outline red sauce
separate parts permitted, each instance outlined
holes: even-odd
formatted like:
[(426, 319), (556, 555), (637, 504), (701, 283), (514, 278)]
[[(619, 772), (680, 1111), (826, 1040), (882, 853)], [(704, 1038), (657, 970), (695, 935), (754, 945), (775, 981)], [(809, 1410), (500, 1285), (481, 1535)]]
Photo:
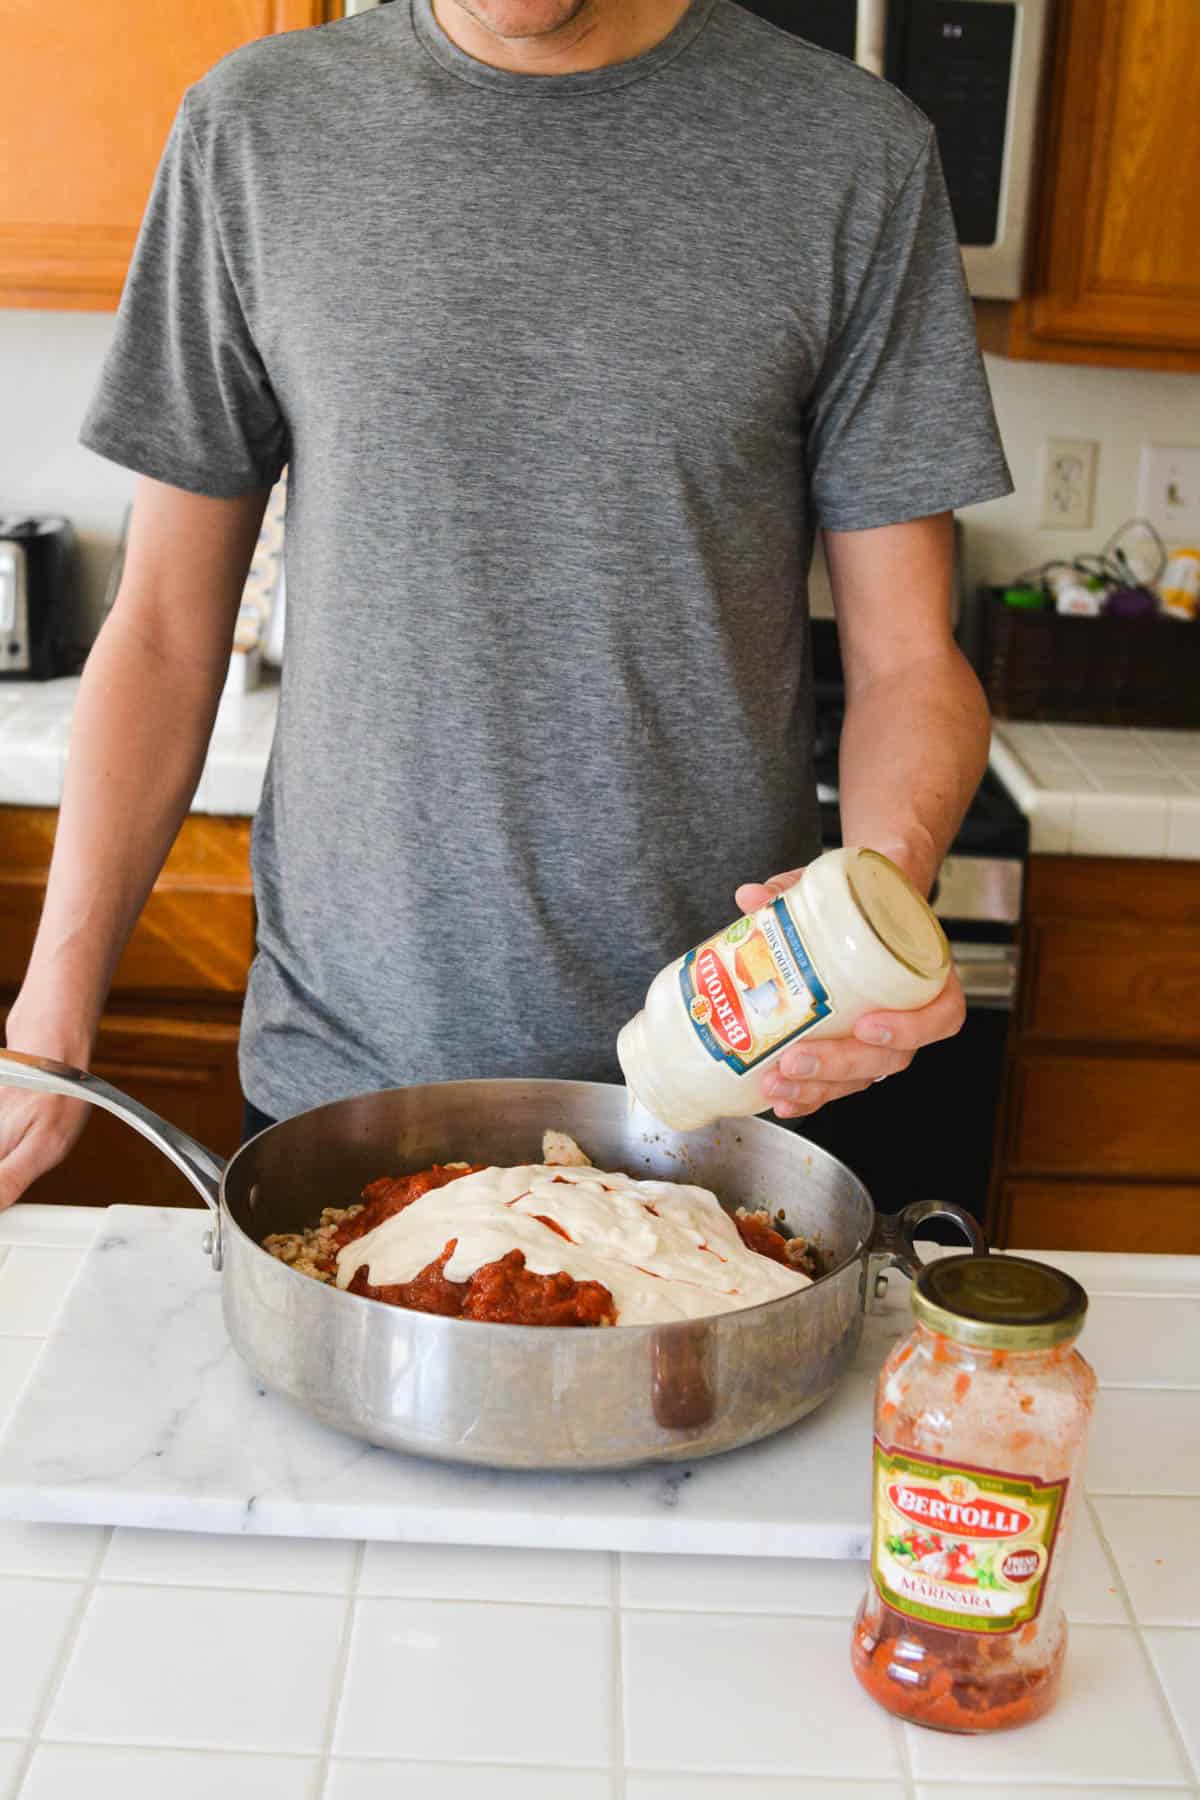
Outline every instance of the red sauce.
[(611, 1293), (601, 1284), (590, 1281), (579, 1283), (564, 1272), (540, 1276), (526, 1269), (524, 1253), (515, 1249), (498, 1260), (482, 1266), (464, 1282), (455, 1282), (446, 1277), (445, 1266), (453, 1254), (457, 1240), (449, 1240), (440, 1256), (407, 1283), (372, 1286), (365, 1266), (357, 1270), (349, 1286), (349, 1292), (412, 1310), (486, 1322), (549, 1326), (587, 1327), (615, 1324), (616, 1309)]
[(616, 1308), (611, 1292), (597, 1281), (578, 1282), (564, 1272), (541, 1276), (526, 1269), (524, 1254), (516, 1248), (497, 1261), (483, 1266), (468, 1281), (462, 1316), (482, 1321), (531, 1325), (584, 1327), (616, 1324)]
[(744, 1244), (751, 1250), (787, 1267), (793, 1267), (787, 1255), (787, 1240), (778, 1232), (765, 1223), (761, 1218), (749, 1214), (735, 1217), (734, 1222)]
[(468, 1284), (450, 1281), (445, 1274), (445, 1265), (454, 1252), (458, 1240), (449, 1240), (439, 1258), (422, 1269), (409, 1283), (374, 1286), (369, 1282), (367, 1266), (359, 1267), (349, 1285), (348, 1292), (406, 1309), (452, 1317), (462, 1317), (463, 1302)]
[(568, 1242), (574, 1242), (570, 1235), (560, 1223), (545, 1215), (533, 1215), (539, 1222)]
[(852, 1641), (852, 1665), (862, 1686), (886, 1708), (918, 1724), (950, 1731), (971, 1733), (1019, 1726), (1048, 1712), (1056, 1696), (1062, 1669), (1062, 1653), (1046, 1667), (996, 1676), (987, 1669), (988, 1661), (1006, 1659), (1010, 1653), (1002, 1638), (990, 1641), (915, 1621), (885, 1608), (882, 1630), (878, 1638), (860, 1620)]
[(364, 1235), (400, 1212), (424, 1194), (446, 1185), (465, 1174), (477, 1172), (485, 1165), (473, 1165), (464, 1168), (434, 1165), (428, 1169), (401, 1177), (384, 1177), (367, 1184), (361, 1192), (362, 1211), (341, 1224), (334, 1236), (334, 1249), (340, 1249)]

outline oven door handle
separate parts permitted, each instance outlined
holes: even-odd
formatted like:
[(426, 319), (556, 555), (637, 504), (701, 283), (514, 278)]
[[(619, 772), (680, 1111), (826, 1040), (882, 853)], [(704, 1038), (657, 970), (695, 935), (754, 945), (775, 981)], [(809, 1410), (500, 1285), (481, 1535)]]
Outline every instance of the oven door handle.
[(993, 944), (951, 941), (950, 949), (961, 982), (968, 1007), (1011, 1011), (1015, 1003), (1019, 971), (1019, 950), (1015, 944)]

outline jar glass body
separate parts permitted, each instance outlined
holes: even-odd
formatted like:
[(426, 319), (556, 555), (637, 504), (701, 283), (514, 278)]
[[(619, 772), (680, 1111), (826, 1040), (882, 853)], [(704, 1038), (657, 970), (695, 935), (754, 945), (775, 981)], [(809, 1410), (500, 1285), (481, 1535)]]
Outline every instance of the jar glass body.
[[(1067, 1633), (1060, 1596), (1073, 1518), (1082, 1501), (1082, 1475), (1096, 1380), (1090, 1366), (1070, 1344), (1031, 1352), (972, 1348), (919, 1325), (889, 1356), (880, 1375), (875, 1414), (877, 1472), (896, 1456), (939, 1472), (936, 1487), (911, 1481), (911, 1491), (877, 1476), (871, 1583), (853, 1627), (852, 1662), (859, 1679), (876, 1700), (898, 1715), (936, 1729), (976, 1733), (1026, 1723), (1050, 1709), (1059, 1687)], [(1046, 1556), (1035, 1599), (1021, 1590), (1041, 1552), (990, 1544), (971, 1535), (988, 1501), (1019, 1508), (1028, 1494), (1049, 1495)], [(958, 1583), (982, 1613), (989, 1606), (1037, 1609), (1011, 1628), (983, 1630), (949, 1627), (938, 1603), (967, 1604), (954, 1593)], [(909, 1513), (923, 1507), (927, 1522), (890, 1538), (879, 1512), (898, 1492)], [(969, 1514), (935, 1498), (946, 1489), (974, 1493), (973, 1473), (989, 1488)], [(888, 1585), (894, 1552), (913, 1566), (903, 1594)], [(1042, 1516), (1035, 1507), (1030, 1514), (1007, 1515), (1011, 1524)], [(935, 1618), (913, 1615), (911, 1605)]]
[[(617, 1052), (628, 1089), (660, 1122), (676, 1130), (694, 1130), (722, 1118), (751, 1116), (767, 1109), (763, 1083), (770, 1069), (798, 1037), (845, 1036), (863, 1014), (874, 1009), (913, 1010), (935, 999), (949, 975), (949, 957), (941, 931), (925, 903), (897, 869), (873, 853), (846, 847), (820, 855), (781, 898), (666, 966), (652, 981), (643, 1009), (619, 1032)], [(913, 942), (934, 966), (925, 973), (893, 952), (868, 917), (872, 901), (881, 915), (891, 906), (900, 942)], [(866, 907), (855, 894), (855, 877), (867, 892)]]

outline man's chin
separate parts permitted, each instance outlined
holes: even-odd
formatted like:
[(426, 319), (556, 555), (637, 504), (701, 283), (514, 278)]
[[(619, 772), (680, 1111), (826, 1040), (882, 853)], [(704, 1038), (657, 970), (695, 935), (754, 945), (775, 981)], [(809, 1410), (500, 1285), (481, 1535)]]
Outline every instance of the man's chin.
[(550, 36), (576, 20), (591, 4), (591, 0), (453, 0), (456, 4), (480, 25), (497, 37), (504, 39), (526, 39)]

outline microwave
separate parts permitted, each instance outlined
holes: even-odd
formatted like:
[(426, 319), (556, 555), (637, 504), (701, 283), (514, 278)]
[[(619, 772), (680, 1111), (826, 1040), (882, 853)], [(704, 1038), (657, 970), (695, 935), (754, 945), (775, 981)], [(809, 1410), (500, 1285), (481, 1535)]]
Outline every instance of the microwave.
[(935, 129), (969, 286), (978, 298), (1013, 299), (1022, 293), (1032, 209), (1039, 99), (1048, 52), (1049, 0), (738, 0), (748, 11), (797, 36), (851, 58), (899, 88), (926, 114)]
[[(935, 128), (970, 291), (979, 298), (1014, 299), (1023, 292), (1032, 205), (1039, 99), (1046, 64), (1050, 0), (737, 0), (748, 11), (786, 31), (858, 62), (900, 89), (925, 113)], [(381, 0), (342, 0), (346, 14), (369, 10)]]

